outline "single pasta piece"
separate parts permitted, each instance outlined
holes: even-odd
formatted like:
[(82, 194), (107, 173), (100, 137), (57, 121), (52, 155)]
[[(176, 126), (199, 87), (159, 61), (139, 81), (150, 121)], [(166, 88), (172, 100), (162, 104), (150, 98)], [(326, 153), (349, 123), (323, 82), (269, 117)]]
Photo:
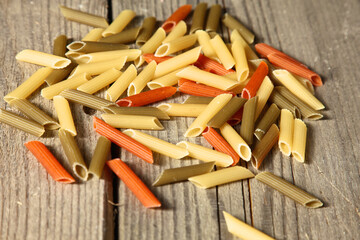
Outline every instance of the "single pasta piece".
[(114, 68), (112, 68), (102, 73), (96, 77), (84, 83), (78, 87), (77, 86), (77, 90), (85, 92), (91, 94), (93, 94), (104, 88), (113, 82), (120, 77), (122, 73), (118, 70)]
[(183, 85), (183, 84), (188, 82), (192, 83), (196, 83), (191, 80), (183, 78), (180, 78), (178, 81), (178, 85), (179, 87)]
[(154, 75), (154, 78), (158, 78), (176, 70), (184, 67), (194, 63), (199, 57), (201, 51), (201, 47), (197, 47), (193, 49), (178, 55), (174, 57), (162, 62), (158, 64)]
[(272, 125), (263, 138), (256, 144), (254, 149), (253, 149), (251, 161), (252, 165), (257, 169), (258, 169), (265, 158), (266, 156), (279, 139), (279, 130), (276, 124), (272, 124)]
[(238, 82), (225, 77), (201, 70), (194, 66), (188, 66), (181, 71), (176, 74), (179, 77), (187, 79), (194, 81), (213, 87), (223, 90), (230, 90), (237, 86)]
[[(151, 37), (140, 49), (143, 55), (144, 54), (151, 54), (155, 52), (157, 48), (161, 45), (162, 41), (165, 39), (166, 35), (166, 33), (164, 29), (162, 28), (158, 28), (157, 30)], [(136, 67), (140, 67), (144, 62), (145, 60), (142, 55), (134, 61), (134, 63)]]
[(292, 75), (303, 85), (314, 95), (315, 95), (315, 91), (314, 86), (311, 82), (311, 81), (305, 78), (295, 75)]
[(274, 86), (272, 82), (268, 76), (265, 76), (265, 77), (256, 93), (256, 97), (258, 97), (258, 102), (256, 107), (255, 120), (255, 122), (258, 118), (263, 109), (271, 94), (274, 88)]
[(249, 99), (255, 96), (264, 79), (268, 73), (268, 67), (266, 63), (262, 62), (261, 62), (259, 66), (251, 77), (250, 81), (248, 82), (242, 91), (242, 95), (240, 95), (244, 98)]
[[(281, 112), (274, 102), (265, 113), (255, 128), (255, 130), (254, 135), (258, 138), (256, 139), (261, 140), (272, 124), (274, 124), (278, 118)], [(281, 124), (280, 126), (280, 136), (281, 134)]]
[(227, 91), (221, 90), (217, 88), (208, 86), (203, 84), (198, 84), (192, 81), (189, 81), (182, 84), (181, 84), (178, 90), (181, 92), (191, 95), (195, 96), (210, 97), (215, 97), (221, 94), (230, 94), (234, 95), (234, 93)]
[(163, 43), (161, 46), (159, 46), (155, 53), (156, 58), (157, 57), (161, 57), (169, 55), (174, 53), (188, 48), (192, 46), (196, 43), (197, 39), (197, 35), (195, 34), (191, 34), (193, 35), (188, 35), (181, 37), (179, 37), (168, 42)]
[(195, 96), (190, 96), (182, 103), (185, 104), (209, 104), (213, 99), (213, 97), (209, 97)]
[(300, 99), (311, 107), (316, 110), (320, 110), (325, 108), (325, 106), (313, 95), (295, 78), (286, 70), (275, 70), (273, 73), (282, 84), (291, 92)]
[(127, 91), (127, 94), (130, 98), (130, 96), (138, 94), (146, 87), (148, 82), (153, 79), (153, 78), (157, 65), (155, 61), (152, 61), (140, 72), (130, 84)]
[(206, 107), (202, 113), (197, 117), (189, 127), (183, 136), (188, 137), (195, 137), (200, 135), (206, 127), (208, 122), (231, 100), (232, 96), (231, 94), (223, 94), (216, 96)]
[(47, 148), (44, 144), (38, 141), (30, 141), (24, 144), (28, 149), (35, 157), (41, 164), (46, 170), (47, 172), (55, 181), (63, 183), (71, 183), (75, 182), (75, 179), (68, 173)]
[(171, 31), (168, 35), (162, 42), (163, 44), (166, 43), (167, 43), (176, 39), (182, 37), (186, 34), (187, 30), (187, 27), (185, 22), (184, 21), (180, 21)]
[(224, 153), (208, 148), (192, 143), (184, 141), (177, 143), (177, 146), (181, 147), (188, 150), (189, 154), (188, 156), (194, 158), (207, 162), (212, 162), (214, 161), (216, 166), (225, 167), (230, 166), (233, 162), (233, 161), (232, 157)]
[(236, 72), (232, 69), (228, 69), (227, 71), (223, 65), (216, 61), (204, 55), (200, 54), (199, 58), (197, 60), (194, 64), (196, 66), (201, 69), (210, 69), (210, 72), (221, 76), (230, 74)]
[(111, 51), (127, 49), (130, 47), (128, 46), (123, 44), (115, 43), (102, 42), (98, 41), (97, 42), (91, 41), (75, 41), (66, 46), (71, 51), (75, 52), (88, 53), (98, 52)]
[(177, 84), (180, 77), (178, 77), (175, 75), (183, 69), (179, 69), (160, 77), (155, 79), (147, 83), (147, 85), (151, 90), (167, 86), (172, 86)]
[(244, 38), (242, 36), (237, 29), (234, 29), (231, 33), (231, 34), (230, 38), (232, 43), (234, 43), (237, 41), (239, 41), (240, 45), (244, 48), (247, 60), (257, 60), (259, 59), (255, 52), (253, 50), (248, 44)]
[(241, 98), (237, 97), (233, 97), (214, 117), (208, 122), (208, 126), (216, 128), (220, 128), (225, 123), (245, 104), (246, 100), (246, 99)]
[(108, 25), (109, 25), (107, 21), (104, 17), (98, 16), (88, 13), (73, 9), (60, 5), (59, 7), (63, 16), (68, 20), (77, 22), (88, 25), (93, 27), (104, 28), (108, 27)]
[(6, 95), (4, 98), (5, 101), (8, 102), (14, 99), (24, 99), (31, 95), (34, 92), (44, 83), (44, 81), (49, 74), (51, 74), (52, 70), (51, 68), (40, 68), (30, 77), (14, 90)]
[(202, 50), (205, 56), (211, 59), (217, 60), (215, 62), (219, 65), (225, 70), (227, 70), (218, 62), (220, 61), (217, 56), (215, 51), (212, 46), (210, 42), (210, 38), (211, 39), (209, 35), (206, 31), (201, 30), (197, 30), (196, 33), (197, 37), (198, 35), (198, 40), (199, 44), (202, 48)]
[(44, 134), (45, 130), (43, 126), (36, 122), (22, 117), (13, 113), (0, 108), (0, 122), (4, 123), (23, 131), (31, 134), (35, 136), (40, 137)]
[(82, 38), (81, 41), (97, 41), (102, 38), (102, 34), (104, 30), (104, 28), (95, 28), (91, 30), (90, 29), (89, 33)]
[(66, 36), (67, 35), (60, 35), (55, 38), (53, 48), (53, 55), (59, 56), (61, 57), (65, 57), (67, 41), (68, 40)]
[(207, 19), (206, 26), (205, 28), (207, 32), (216, 32), (218, 28), (221, 16), (222, 10), (222, 9), (221, 5), (217, 4), (215, 4), (211, 6)]
[(253, 33), (252, 33), (242, 24), (237, 20), (227, 13), (226, 12), (222, 20), (222, 21), (225, 25), (226, 26), (232, 30), (234, 30), (236, 29), (247, 42), (249, 44), (253, 43), (255, 37)]
[(221, 134), (225, 139), (238, 154), (241, 158), (242, 159), (246, 161), (250, 161), (251, 155), (252, 155), (250, 147), (247, 144), (236, 131), (234, 128), (227, 123), (225, 123), (220, 129)]
[(210, 42), (218, 57), (225, 68), (225, 69), (229, 70), (230, 69), (235, 65), (235, 61), (229, 50), (226, 46), (224, 42), (219, 35), (216, 35), (212, 40), (211, 38)]
[(165, 112), (168, 116), (187, 117), (197, 117), (203, 112), (207, 105), (205, 104), (188, 104), (170, 103), (165, 103), (158, 105), (157, 108)]
[(178, 23), (180, 21), (185, 19), (191, 11), (192, 9), (192, 5), (188, 4), (189, 5), (184, 5), (178, 8), (163, 24), (162, 27), (167, 33), (171, 31)]
[(63, 57), (57, 56), (50, 54), (33, 50), (27, 49), (20, 51), (16, 56), (17, 61), (21, 61), (35, 64), (48, 67), (55, 69), (62, 69), (68, 66), (71, 62), (71, 60)]
[(32, 119), (42, 125), (47, 130), (54, 130), (60, 128), (60, 126), (58, 122), (57, 122), (43, 111), (37, 107), (29, 101), (25, 99), (14, 99), (9, 102), (10, 106), (15, 108), (17, 109), (31, 119)]
[(72, 136), (76, 136), (77, 134), (76, 128), (74, 122), (69, 104), (67, 100), (64, 97), (60, 96), (55, 96), (53, 99), (54, 106), (57, 113), (61, 128), (69, 132)]
[(275, 104), (281, 109), (286, 109), (293, 113), (293, 114), (296, 118), (300, 118), (301, 117), (301, 113), (297, 106), (296, 106), (292, 103), (289, 100), (279, 93), (277, 89), (275, 87), (275, 89), (270, 96), (269, 101)]
[(127, 150), (142, 159), (149, 163), (153, 164), (153, 155), (151, 150), (147, 147), (116, 129), (103, 121), (96, 117), (94, 117), (93, 120), (93, 126), (96, 132), (106, 137), (111, 141), (117, 145)]
[(114, 102), (124, 93), (132, 81), (136, 78), (137, 74), (137, 72), (136, 68), (132, 63), (118, 78), (106, 92), (105, 95), (105, 99), (110, 100), (108, 101)]
[(99, 42), (110, 43), (124, 44), (129, 43), (134, 43), (137, 38), (141, 30), (141, 27), (135, 27), (123, 31), (119, 33), (112, 35), (111, 36), (99, 39)]
[(108, 166), (124, 183), (134, 194), (143, 205), (147, 208), (152, 208), (161, 207), (161, 203), (159, 201), (134, 172), (122, 161), (118, 158), (105, 162)]
[(137, 130), (130, 129), (126, 129), (128, 130), (123, 131), (124, 134), (132, 138), (151, 149), (153, 151), (175, 159), (180, 159), (184, 157), (189, 155), (189, 152), (185, 149), (176, 145), (170, 143), (163, 140)]
[(135, 107), (147, 105), (156, 102), (163, 100), (170, 97), (175, 94), (177, 90), (175, 87), (168, 86), (166, 87), (158, 88), (153, 90), (147, 91), (137, 94), (124, 98), (120, 99), (115, 103), (119, 105), (119, 106), (126, 107)]
[(280, 130), (279, 139), (278, 143), (280, 151), (286, 156), (290, 156), (292, 150), (292, 146), (294, 129), (294, 117), (292, 113), (288, 110), (287, 109), (283, 109), (281, 110), (280, 121)]
[(200, 30), (204, 28), (205, 19), (207, 10), (207, 3), (203, 2), (198, 4), (197, 5), (193, 13), (192, 20), (192, 24), (190, 30), (190, 34), (192, 34), (196, 32), (198, 30)]
[(80, 64), (89, 63), (94, 63), (112, 60), (121, 58), (122, 57), (127, 57), (126, 61), (133, 61), (139, 57), (141, 53), (141, 50), (137, 49), (125, 49), (123, 50), (116, 50), (112, 51), (98, 52), (86, 54), (84, 54), (76, 58), (76, 62)]
[(130, 115), (150, 116), (152, 116), (162, 120), (169, 120), (170, 118), (165, 112), (157, 108), (153, 107), (138, 107), (134, 108), (124, 107), (114, 106), (110, 106), (103, 109), (107, 113), (117, 114)]
[(82, 181), (86, 181), (88, 178), (88, 170), (85, 163), (81, 153), (75, 140), (71, 133), (67, 131), (64, 129), (60, 129), (58, 132), (59, 138), (64, 151), (70, 165), (75, 175), (81, 179)]
[(65, 54), (66, 57), (73, 61), (76, 61), (78, 57), (82, 56), (82, 55), (86, 53), (81, 52), (71, 51), (67, 51)]
[(291, 153), (294, 158), (298, 161), (301, 162), (305, 162), (305, 154), (306, 142), (307, 128), (305, 123), (300, 119), (295, 119), (294, 124), (294, 129), (293, 136)]
[(243, 222), (224, 211), (223, 212), (228, 231), (232, 234), (244, 240), (251, 240), (255, 239), (262, 240), (275, 240), (275, 239), (265, 234), (251, 226)]
[(240, 136), (245, 140), (248, 145), (252, 145), (253, 141), (255, 122), (255, 115), (258, 98), (259, 97), (255, 96), (247, 101), (244, 105), (241, 127), (240, 128)]
[(188, 180), (188, 178), (199, 175), (211, 172), (214, 166), (215, 162), (206, 162), (208, 163), (204, 163), (183, 167), (177, 168), (165, 169), (157, 178), (153, 184), (153, 186), (161, 186), (167, 184), (179, 182)]
[(75, 89), (81, 85), (88, 82), (91, 78), (87, 73), (82, 73), (77, 75), (72, 78), (68, 79), (65, 80), (52, 85), (41, 90), (41, 96), (47, 99), (51, 99), (62, 92), (63, 91), (67, 89)]
[(102, 35), (103, 37), (107, 37), (121, 32), (131, 21), (136, 15), (136, 14), (134, 11), (127, 9), (121, 12), (107, 28), (103, 31)]
[(254, 174), (249, 170), (243, 167), (238, 166), (234, 166), (232, 167), (231, 167), (215, 171), (192, 177), (191, 176), (188, 180), (196, 186), (200, 188), (205, 189), (233, 182), (238, 181), (245, 179), (253, 178)]
[(152, 62), (150, 61), (154, 61), (158, 64), (169, 59), (174, 58), (171, 56), (157, 57), (150, 53), (147, 53), (142, 55), (143, 59), (148, 63)]
[(130, 128), (139, 129), (158, 130), (163, 130), (164, 128), (160, 122), (156, 117), (150, 116), (129, 115), (115, 114), (102, 114), (101, 116), (105, 122), (113, 127), (118, 128)]
[(68, 77), (71, 72), (77, 65), (77, 64), (73, 62), (65, 68), (63, 69), (54, 69), (47, 67), (51, 72), (45, 79), (45, 83), (46, 82), (48, 86), (50, 86), (59, 82), (63, 80)]
[(136, 40), (136, 45), (141, 46), (150, 38), (153, 33), (154, 30), (156, 25), (156, 18), (154, 17), (148, 17), (144, 19), (144, 20), (141, 27), (141, 30)]
[(95, 175), (97, 178), (101, 178), (102, 172), (110, 153), (111, 147), (111, 141), (106, 138), (107, 137), (101, 136), (98, 139), (96, 147), (94, 151), (93, 156), (90, 163), (89, 172), (89, 178)]
[(240, 157), (236, 152), (224, 138), (216, 131), (212, 128), (207, 126), (202, 134), (202, 135), (214, 148), (216, 150), (220, 152), (222, 152), (232, 157), (233, 158), (233, 162), (231, 166), (235, 166), (239, 161)]
[(320, 200), (290, 183), (287, 181), (269, 172), (263, 172), (256, 175), (255, 178), (256, 179), (276, 190), (304, 206), (310, 208), (318, 208), (323, 206), (323, 204)]
[(240, 82), (245, 82), (249, 75), (249, 67), (247, 61), (245, 50), (243, 46), (241, 44), (239, 40), (236, 40), (232, 45), (231, 50), (234, 57), (235, 63), (235, 67), (237, 76), (237, 80)]

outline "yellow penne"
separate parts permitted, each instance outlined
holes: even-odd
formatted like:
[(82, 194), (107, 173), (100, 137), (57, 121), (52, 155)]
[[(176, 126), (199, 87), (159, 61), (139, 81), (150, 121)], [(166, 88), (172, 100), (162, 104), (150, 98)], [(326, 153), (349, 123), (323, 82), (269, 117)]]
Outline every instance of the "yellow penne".
[(137, 49), (125, 49), (123, 50), (116, 50), (112, 51), (98, 52), (86, 54), (83, 54), (77, 57), (76, 58), (76, 62), (80, 64), (87, 63), (93, 63), (112, 60), (113, 59), (117, 59), (121, 57), (127, 57), (126, 61), (133, 61), (139, 57), (141, 53), (141, 50)]
[(84, 36), (81, 41), (97, 41), (102, 38), (102, 34), (104, 30), (104, 28), (95, 28), (91, 30), (90, 31), (86, 36), (85, 34), (85, 38)]
[(155, 61), (153, 61), (149, 63), (139, 74), (130, 84), (127, 92), (128, 96), (134, 95), (140, 93), (146, 86), (149, 81), (152, 80), (154, 75), (155, 71), (157, 65)]
[(179, 69), (160, 77), (155, 79), (146, 84), (151, 90), (154, 89), (162, 87), (175, 85), (177, 84), (180, 77), (176, 76), (177, 73), (183, 69)]
[(286, 156), (290, 156), (292, 149), (293, 136), (294, 126), (294, 117), (292, 113), (288, 110), (287, 109), (283, 109), (281, 110), (280, 119), (280, 128), (279, 139), (278, 143), (280, 151)]
[(103, 31), (102, 35), (103, 37), (107, 37), (113, 35), (122, 31), (130, 22), (136, 15), (136, 14), (134, 11), (127, 9), (121, 12), (107, 28)]
[(256, 105), (255, 121), (256, 121), (264, 107), (270, 96), (274, 88), (274, 86), (272, 82), (268, 76), (265, 76), (265, 77), (258, 90), (256, 93), (256, 95), (258, 98), (257, 107)]
[(220, 129), (221, 134), (224, 138), (239, 155), (242, 159), (246, 161), (250, 161), (251, 157), (251, 150), (250, 148), (241, 136), (237, 133), (235, 129), (227, 123), (225, 123)]
[(92, 94), (104, 88), (115, 81), (118, 77), (119, 78), (122, 73), (118, 70), (114, 68), (112, 68), (92, 79), (84, 83), (77, 88), (77, 90)]
[(19, 52), (16, 56), (17, 61), (21, 61), (35, 64), (48, 67), (55, 69), (61, 69), (67, 67), (71, 62), (71, 60), (66, 58), (46, 53), (28, 49), (26, 49)]
[(253, 33), (252, 33), (244, 26), (238, 21), (237, 20), (227, 13), (225, 13), (223, 18), (222, 20), (225, 25), (229, 28), (234, 30), (234, 29), (238, 30), (241, 35), (249, 44), (253, 43), (255, 37)]
[(305, 160), (305, 151), (306, 145), (307, 129), (306, 124), (300, 119), (295, 119), (294, 123), (294, 127), (292, 145), (291, 153), (294, 158), (298, 161), (300, 162), (304, 162)]
[(69, 132), (72, 136), (76, 136), (77, 132), (75, 127), (74, 122), (69, 104), (67, 100), (64, 97), (60, 96), (56, 96), (53, 98), (54, 104), (55, 110), (56, 110), (61, 128)]
[(219, 62), (220, 61), (217, 56), (215, 51), (212, 46), (210, 42), (210, 37), (208, 33), (206, 31), (202, 30), (195, 31), (198, 38), (199, 45), (202, 47), (202, 50), (205, 56), (215, 60)]
[(76, 61), (77, 58), (85, 54), (86, 53), (81, 52), (69, 51), (68, 50), (65, 54), (66, 57), (75, 61)]
[(255, 60), (259, 59), (255, 52), (254, 52), (244, 39), (239, 33), (238, 30), (234, 29), (231, 34), (231, 36), (230, 38), (232, 43), (236, 42), (234, 41), (239, 41), (240, 43), (243, 47), (245, 51), (246, 57), (249, 60)]
[(217, 35), (212, 39), (211, 38), (210, 42), (216, 54), (220, 60), (223, 65), (227, 70), (232, 68), (235, 64), (235, 61), (233, 57), (222, 39), (219, 35)]
[(117, 114), (102, 114), (101, 116), (105, 122), (112, 126), (116, 128), (128, 128), (139, 129), (156, 130), (160, 130), (164, 129), (164, 128), (160, 122), (156, 117), (152, 116), (127, 115)]
[(183, 50), (192, 46), (196, 43), (197, 39), (197, 35), (195, 34), (191, 34), (193, 35), (188, 35), (174, 39), (168, 42), (164, 43), (160, 46), (157, 49), (154, 55), (157, 57), (161, 57), (169, 55), (179, 51)]
[(181, 20), (181, 21), (177, 23), (175, 27), (173, 28), (169, 34), (162, 42), (162, 43), (166, 43), (172, 41), (181, 37), (184, 36), (187, 31), (187, 27), (185, 22)]
[(192, 143), (184, 141), (177, 143), (177, 146), (181, 147), (188, 150), (189, 154), (190, 157), (201, 160), (207, 162), (215, 162), (215, 165), (222, 167), (226, 167), (232, 164), (234, 162), (233, 161), (232, 157), (224, 153), (208, 148)]
[(164, 103), (159, 105), (156, 107), (165, 112), (170, 116), (189, 117), (198, 117), (205, 109), (207, 105), (208, 104), (188, 104), (170, 103)]
[(144, 133), (140, 131), (131, 129), (129, 129), (122, 132), (144, 145), (151, 149), (152, 151), (157, 152), (166, 156), (177, 159), (180, 159), (188, 155), (190, 153), (185, 149), (183, 148), (170, 143), (163, 140)]
[(248, 65), (244, 47), (241, 45), (240, 41), (236, 40), (232, 45), (231, 50), (235, 60), (235, 67), (237, 76), (237, 80), (240, 82), (245, 82), (249, 75), (249, 67)]

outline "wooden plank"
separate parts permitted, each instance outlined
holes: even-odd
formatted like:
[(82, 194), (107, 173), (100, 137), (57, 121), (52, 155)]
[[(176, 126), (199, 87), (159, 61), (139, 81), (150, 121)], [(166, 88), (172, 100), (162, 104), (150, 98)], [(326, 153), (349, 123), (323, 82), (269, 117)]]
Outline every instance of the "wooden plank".
[[(112, 239), (113, 234), (112, 215), (112, 208), (108, 203), (108, 198), (112, 199), (112, 182), (110, 174), (104, 174), (104, 179), (69, 185), (55, 183), (47, 174), (43, 168), (26, 149), (22, 144), (36, 138), (1, 123), (0, 136), (1, 136), (0, 157), (0, 239)], [(27, 48), (47, 52), (52, 52), (53, 39), (60, 34), (64, 34), (75, 39), (80, 39), (91, 29), (87, 26), (67, 21), (61, 16), (58, 5), (65, 4), (63, 1), (1, 1), (1, 27), (4, 31), (1, 37), (1, 85), (0, 98), (13, 89), (21, 82), (32, 74), (38, 67), (31, 64), (15, 62), (15, 53)], [(97, 139), (91, 125), (91, 116), (84, 114), (81, 106), (72, 105), (73, 115), (77, 125), (78, 133), (77, 140), (86, 160), (89, 161)], [(106, 16), (107, 4), (106, 0), (90, 1), (82, 1), (78, 0), (66, 3), (70, 7), (100, 15)], [(59, 160), (70, 170), (55, 131), (38, 140), (45, 143)], [(34, 103), (55, 117), (55, 113), (51, 101), (44, 100), (39, 95), (39, 90), (29, 99)], [(11, 108), (2, 100), (0, 106), (9, 110)]]

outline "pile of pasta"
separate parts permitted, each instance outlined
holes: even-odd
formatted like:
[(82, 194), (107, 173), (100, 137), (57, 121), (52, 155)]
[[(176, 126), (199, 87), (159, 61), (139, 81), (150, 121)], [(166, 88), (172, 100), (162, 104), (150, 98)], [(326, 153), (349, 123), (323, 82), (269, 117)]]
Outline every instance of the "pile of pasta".
[[(309, 208), (321, 207), (323, 203), (318, 199), (270, 172), (261, 172), (255, 176), (248, 168), (238, 166), (240, 159), (251, 163), (254, 168), (259, 169), (270, 150), (277, 145), (285, 156), (291, 156), (299, 162), (305, 162), (307, 126), (302, 119), (317, 120), (323, 117), (320, 111), (325, 107), (314, 95), (314, 86), (322, 86), (321, 77), (290, 56), (264, 43), (257, 43), (253, 51), (254, 35), (236, 19), (226, 13), (222, 16), (221, 5), (212, 5), (208, 11), (207, 3), (200, 3), (194, 8), (190, 30), (184, 20), (192, 10), (192, 5), (181, 6), (156, 30), (156, 17), (146, 17), (140, 27), (126, 28), (136, 14), (131, 10), (123, 10), (110, 25), (104, 18), (61, 6), (60, 10), (67, 19), (95, 27), (81, 40), (67, 44), (67, 36), (61, 35), (54, 40), (53, 54), (26, 49), (16, 55), (17, 60), (43, 66), (19, 86), (4, 97), (5, 101), (25, 115), (24, 117), (3, 109), (0, 110), (0, 121), (39, 137), (47, 130), (57, 130), (63, 149), (75, 175), (83, 182), (94, 176), (100, 178), (105, 164), (128, 186), (145, 207), (151, 208), (160, 207), (161, 203), (135, 173), (120, 159), (107, 160), (112, 142), (132, 153), (150, 164), (154, 162), (153, 151), (178, 160), (188, 156), (206, 163), (164, 170), (152, 186), (158, 186), (187, 180), (200, 188), (204, 189), (253, 177)], [(93, 123), (94, 130), (100, 135), (89, 168), (85, 163), (75, 139), (77, 133), (68, 101), (103, 112), (100, 119), (94, 116)], [(212, 145), (213, 149), (185, 141), (173, 144), (150, 135), (139, 130), (165, 130), (161, 122), (171, 117), (191, 117), (195, 118), (183, 136), (190, 138), (202, 136)], [(61, 165), (41, 141), (31, 141), (24, 144), (46, 169), (55, 181), (71, 183), (76, 181)], [(52, 100), (58, 117), (58, 122), (26, 99), (41, 86), (45, 81), (48, 85), (41, 90), (41, 97)], [(224, 216), (230, 232), (242, 237), (243, 231), (250, 231), (257, 236), (268, 237), (225, 212)], [(231, 32), (229, 43), (225, 43), (217, 32), (221, 21)], [(190, 96), (182, 103), (163, 102), (178, 92)], [(104, 99), (93, 94), (105, 89)], [(147, 105), (162, 101), (156, 108)], [(134, 42), (140, 49), (129, 48)]]

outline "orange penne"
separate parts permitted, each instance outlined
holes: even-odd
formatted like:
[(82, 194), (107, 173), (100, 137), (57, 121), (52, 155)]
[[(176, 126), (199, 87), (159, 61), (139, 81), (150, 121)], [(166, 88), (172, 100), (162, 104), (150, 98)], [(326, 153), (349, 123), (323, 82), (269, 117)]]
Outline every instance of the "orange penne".
[(273, 54), (268, 55), (268, 58), (271, 63), (275, 66), (289, 71), (290, 72), (300, 76), (307, 79), (311, 81), (311, 83), (315, 86), (322, 86), (323, 84), (320, 76), (316, 73), (312, 71), (305, 66), (301, 64), (302, 65), (299, 65), (294, 62), (287, 56), (285, 56), (281, 54), (277, 54), (273, 53)]
[(147, 53), (142, 55), (144, 59), (147, 63), (149, 63), (154, 60), (157, 64), (158, 64), (171, 58), (172, 58), (171, 56), (157, 57), (154, 56), (154, 54)]
[(268, 73), (268, 67), (266, 63), (262, 61), (250, 79), (250, 80), (246, 85), (242, 91), (241, 97), (247, 99), (249, 99), (255, 96), (257, 91), (259, 88), (263, 80)]
[(163, 87), (144, 92), (127, 97), (121, 99), (116, 102), (119, 106), (126, 107), (137, 107), (146, 105), (163, 100), (170, 97), (176, 93), (177, 89), (176, 87), (168, 86), (164, 87)]
[(232, 165), (231, 166), (235, 165), (239, 162), (240, 158), (240, 157), (226, 140), (215, 130), (211, 127), (206, 127), (202, 134), (203, 137), (213, 146), (215, 150), (219, 151), (231, 156), (232, 157), (234, 161)]
[(51, 177), (56, 181), (64, 183), (71, 183), (75, 182), (75, 180), (63, 167), (57, 160), (44, 144), (38, 141), (31, 141), (24, 144), (43, 166)]
[(118, 158), (108, 161), (107, 160), (107, 165), (124, 183), (134, 194), (139, 200), (146, 208), (150, 208), (161, 207), (161, 203), (141, 180), (130, 168), (130, 167)]
[(190, 95), (198, 96), (211, 97), (215, 97), (221, 94), (228, 93), (232, 94), (234, 96), (235, 94), (231, 92), (222, 90), (209, 86), (202, 84), (198, 84), (194, 82), (189, 80), (184, 82), (180, 85), (179, 86), (179, 91)]
[(96, 117), (94, 117), (93, 120), (93, 125), (96, 132), (103, 136), (107, 138), (112, 142), (121, 147), (127, 150), (142, 159), (149, 163), (153, 163), (153, 155), (151, 150), (147, 147), (128, 136)]
[(165, 31), (167, 33), (171, 31), (176, 25), (178, 22), (186, 18), (191, 11), (192, 9), (192, 5), (188, 4), (189, 5), (184, 5), (178, 8), (163, 24), (162, 27)]
[(178, 86), (181, 86), (183, 83), (188, 82), (193, 82), (193, 83), (195, 82), (188, 79), (182, 78), (181, 77), (178, 81)]
[(231, 69), (227, 70), (223, 65), (216, 61), (207, 57), (202, 54), (201, 53), (198, 59), (194, 64), (194, 65), (203, 70), (206, 69), (211, 69), (208, 71), (219, 75), (224, 75), (235, 72), (233, 69)]
[(241, 122), (243, 114), (243, 107), (242, 107), (226, 122), (230, 125), (233, 126), (239, 124)]

